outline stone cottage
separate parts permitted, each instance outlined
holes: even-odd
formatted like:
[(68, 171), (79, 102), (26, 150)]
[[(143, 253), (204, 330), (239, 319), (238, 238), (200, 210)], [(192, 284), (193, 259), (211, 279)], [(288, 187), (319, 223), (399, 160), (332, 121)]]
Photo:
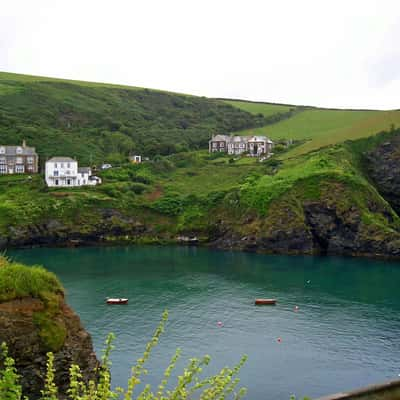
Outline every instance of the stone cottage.
[(38, 159), (39, 159), (34, 147), (28, 147), (24, 139), (21, 146), (0, 145), (0, 174), (21, 174), (25, 173), (29, 174), (33, 174), (38, 172)]

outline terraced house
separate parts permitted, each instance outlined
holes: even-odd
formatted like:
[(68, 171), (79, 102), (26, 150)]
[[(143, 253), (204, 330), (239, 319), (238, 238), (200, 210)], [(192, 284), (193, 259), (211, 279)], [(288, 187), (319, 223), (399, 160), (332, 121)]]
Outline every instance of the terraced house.
[(209, 152), (224, 152), (230, 155), (238, 155), (246, 153), (250, 156), (256, 157), (268, 154), (272, 151), (273, 143), (267, 136), (241, 136), (219, 135), (214, 135), (209, 142)]
[(30, 147), (26, 146), (26, 142), (24, 140), (22, 144), (23, 145), (19, 146), (0, 145), (0, 174), (21, 174), (25, 173), (29, 174), (38, 173), (38, 156), (36, 152), (34, 147)]

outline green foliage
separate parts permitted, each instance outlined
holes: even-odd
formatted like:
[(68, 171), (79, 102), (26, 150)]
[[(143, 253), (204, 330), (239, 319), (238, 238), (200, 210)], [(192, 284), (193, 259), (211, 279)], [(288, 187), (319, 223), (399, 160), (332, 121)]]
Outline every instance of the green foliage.
[(55, 380), (55, 374), (54, 361), (54, 357), (53, 353), (49, 352), (47, 354), (47, 364), (46, 362), (47, 369), (45, 383), (44, 388), (41, 392), (42, 395), (41, 400), (58, 400), (58, 390), (54, 380)]
[[(70, 400), (113, 400), (117, 399), (130, 400), (134, 398), (138, 400), (182, 400), (196, 398), (203, 400), (221, 400), (231, 397), (238, 400), (247, 392), (244, 388), (237, 389), (239, 382), (238, 374), (241, 368), (246, 361), (247, 357), (243, 356), (237, 365), (232, 368), (226, 367), (216, 374), (207, 378), (200, 377), (204, 369), (210, 362), (210, 357), (207, 355), (200, 359), (195, 358), (191, 359), (179, 377), (174, 387), (168, 390), (168, 384), (172, 373), (180, 357), (181, 351), (177, 349), (165, 371), (161, 381), (154, 392), (149, 384), (145, 385), (143, 390), (135, 396), (134, 391), (142, 381), (142, 376), (146, 374), (145, 365), (165, 328), (165, 324), (168, 318), (168, 312), (164, 311), (161, 321), (147, 345), (143, 354), (132, 368), (126, 389), (118, 388), (113, 390), (111, 386), (110, 361), (110, 354), (113, 348), (114, 335), (110, 334), (106, 341), (106, 347), (103, 353), (101, 365), (99, 369), (97, 382), (92, 380), (86, 383), (78, 365), (70, 365), (70, 382), (68, 393)], [(0, 394), (5, 394), (0, 399), (9, 400), (21, 400), (21, 390), (12, 358), (7, 357), (7, 352), (2, 350), (6, 358), (5, 367), (0, 372)], [(47, 370), (44, 388), (42, 392), (41, 400), (58, 400), (58, 392), (55, 382), (54, 355), (48, 352)], [(6, 349), (5, 344), (2, 349)]]
[(0, 363), (4, 367), (0, 371), (0, 400), (22, 400), (22, 391), (21, 387), (19, 383), (19, 376), (15, 367), (15, 362), (12, 357), (8, 357), (8, 349), (6, 344), (2, 342), (1, 346)]
[(56, 352), (61, 349), (64, 344), (66, 338), (67, 332), (66, 328), (63, 322), (60, 321), (55, 318), (58, 310), (50, 310), (43, 312), (38, 312), (34, 313), (33, 317), (33, 321), (39, 330), (39, 336), (43, 344), (47, 350), (51, 351)]
[(206, 146), (212, 133), (232, 131), (264, 125), (264, 116), (256, 116), (225, 103), (210, 99), (159, 91), (121, 86), (62, 80), (6, 73), (0, 72), (0, 143), (9, 144), (19, 143), (25, 138), (30, 145), (36, 146), (42, 161), (51, 156), (64, 155), (75, 156), (83, 165), (107, 161), (117, 165), (123, 163), (130, 151), (150, 156), (174, 154), (189, 149), (198, 149)]
[(21, 264), (11, 263), (0, 255), (0, 302), (12, 300), (17, 298), (30, 297), (34, 297), (42, 300), (45, 302), (50, 303), (54, 301), (54, 295), (62, 294), (64, 290), (56, 275), (39, 266), (27, 267)]
[(148, 189), (148, 186), (142, 183), (135, 182), (130, 184), (130, 190), (136, 194), (141, 194)]
[(151, 204), (151, 208), (155, 210), (160, 213), (173, 216), (177, 215), (182, 212), (184, 204), (182, 197), (178, 194), (169, 194), (157, 200)]

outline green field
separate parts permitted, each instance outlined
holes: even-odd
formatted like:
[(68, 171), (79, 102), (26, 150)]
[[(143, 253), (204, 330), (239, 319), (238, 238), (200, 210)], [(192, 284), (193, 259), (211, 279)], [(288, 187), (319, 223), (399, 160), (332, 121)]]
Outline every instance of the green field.
[(224, 102), (233, 106), (254, 114), (261, 114), (267, 117), (278, 113), (282, 113), (290, 111), (292, 109), (296, 108), (296, 106), (290, 105), (286, 105), (270, 103), (263, 103), (251, 102), (236, 100), (223, 100)]
[[(239, 134), (252, 135), (250, 134), (266, 135), (274, 139), (289, 139), (307, 141), (286, 154), (285, 157), (294, 157), (322, 147), (342, 142), (346, 140), (353, 140), (373, 135), (381, 131), (391, 129), (393, 125), (397, 128), (400, 124), (400, 111), (377, 111), (373, 110), (369, 111), (359, 110), (336, 110), (326, 109), (310, 108), (298, 112), (291, 117), (282, 121), (259, 128), (242, 130)], [(256, 109), (252, 109), (254, 103), (232, 102), (231, 104), (235, 105), (248, 111), (256, 113)]]

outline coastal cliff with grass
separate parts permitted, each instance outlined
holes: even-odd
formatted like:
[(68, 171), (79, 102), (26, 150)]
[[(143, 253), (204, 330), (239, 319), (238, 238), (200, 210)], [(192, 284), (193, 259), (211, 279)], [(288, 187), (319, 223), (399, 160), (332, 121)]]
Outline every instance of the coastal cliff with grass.
[[(104, 182), (101, 186), (50, 190), (39, 173), (30, 179), (24, 175), (0, 176), (0, 246), (63, 245), (134, 243), (196, 243), (220, 248), (286, 254), (335, 254), (392, 257), (400, 257), (399, 183), (400, 111), (348, 110), (332, 110), (310, 107), (209, 99), (144, 89), (83, 82), (65, 81), (1, 73), (0, 78), (0, 143), (9, 144), (26, 140), (37, 148), (42, 163), (52, 155), (76, 156), (80, 162), (95, 165), (110, 161), (114, 167), (98, 173)], [(263, 161), (245, 156), (233, 158), (223, 154), (209, 154), (206, 148), (211, 133), (265, 134), (276, 141), (274, 155)], [(149, 161), (134, 165), (127, 162), (128, 153), (143, 154)]]
[[(29, 394), (30, 398), (34, 399), (40, 396), (46, 376), (48, 358), (47, 353), (52, 352), (54, 356), (54, 365), (58, 372), (54, 381), (65, 396), (69, 383), (69, 369), (72, 363), (79, 365), (87, 381), (95, 378), (95, 370), (98, 364), (93, 348), (91, 338), (81, 325), (79, 318), (65, 302), (63, 287), (55, 275), (39, 266), (28, 267), (24, 265), (12, 262), (2, 256), (0, 260), (0, 344), (5, 343), (8, 348), (8, 355), (13, 358), (20, 377), (19, 383), (24, 394)], [(8, 396), (4, 391), (7, 386), (2, 376), (1, 394), (7, 398), (18, 398)], [(3, 369), (3, 360), (0, 360), (0, 369)]]

